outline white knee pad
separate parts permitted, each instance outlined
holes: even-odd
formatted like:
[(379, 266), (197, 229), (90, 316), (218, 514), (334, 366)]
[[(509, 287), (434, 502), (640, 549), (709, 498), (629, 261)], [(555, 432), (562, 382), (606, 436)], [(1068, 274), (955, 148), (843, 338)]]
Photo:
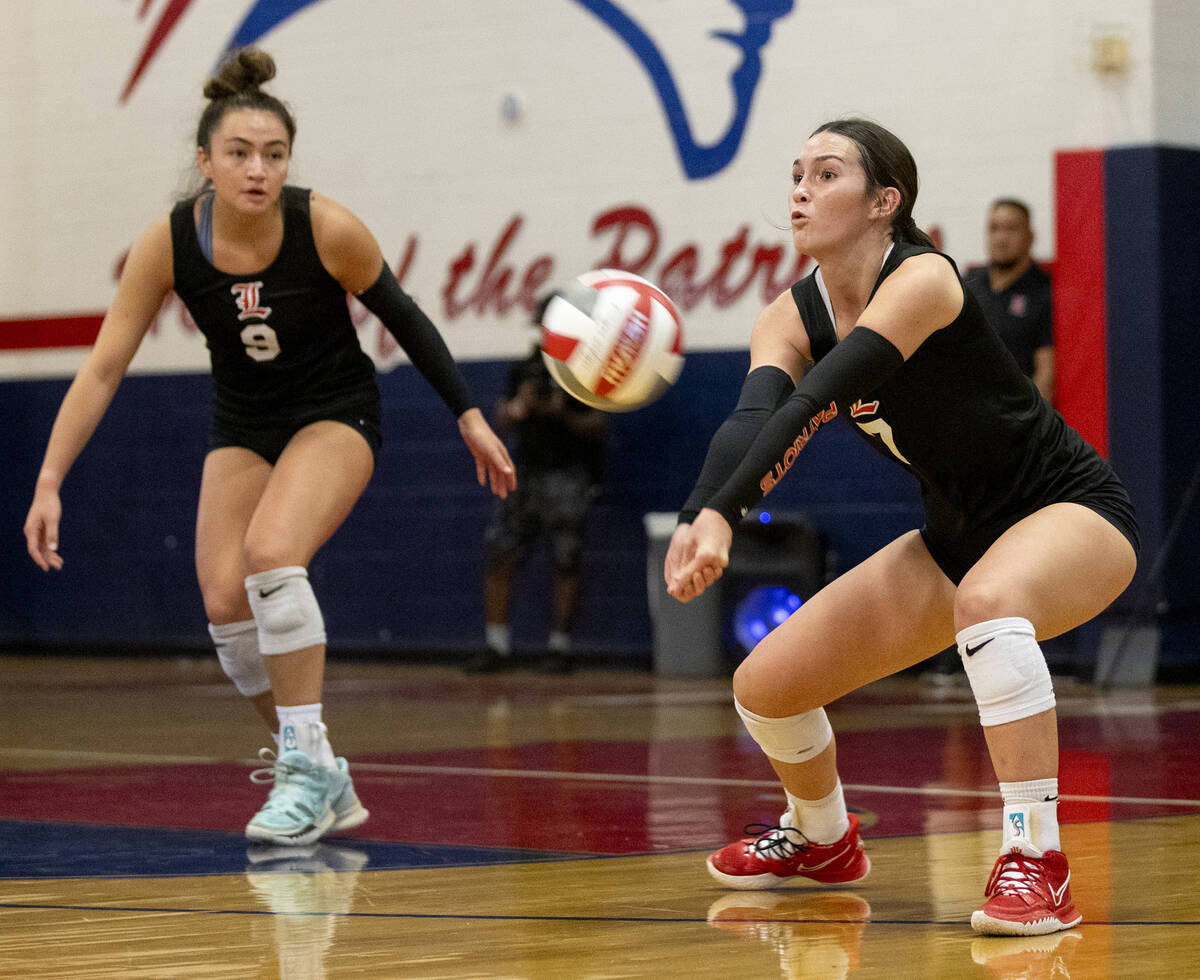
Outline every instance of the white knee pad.
[(771, 718), (760, 716), (746, 709), (735, 697), (735, 707), (750, 734), (769, 758), (786, 763), (800, 763), (808, 761), (821, 753), (833, 740), (833, 732), (823, 708), (819, 708), (796, 715), (779, 718)]
[(959, 632), (956, 639), (960, 655), (977, 704), (982, 726), (992, 726), (1014, 721), (1046, 711), (1056, 706), (1051, 677), (1031, 623), (1022, 617), (1009, 617), (978, 623)]
[(278, 655), (327, 642), (323, 618), (309, 582), (306, 568), (298, 566), (288, 566), (250, 575), (244, 581), (258, 631), (260, 652), (265, 655)]
[(254, 697), (270, 690), (270, 684), (259, 648), (259, 642), (256, 624), (254, 619), (240, 622), (216, 625), (209, 624), (209, 629), (221, 667), (240, 693), (247, 697)]

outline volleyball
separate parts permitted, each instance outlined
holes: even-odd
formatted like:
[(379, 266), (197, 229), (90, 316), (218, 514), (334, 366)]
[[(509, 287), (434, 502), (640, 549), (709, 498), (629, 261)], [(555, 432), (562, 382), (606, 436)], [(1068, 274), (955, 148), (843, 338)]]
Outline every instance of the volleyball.
[(658, 286), (643, 278), (621, 270), (599, 269), (578, 276), (553, 291), (540, 317), (542, 357), (551, 375), (566, 392), (584, 404), (609, 412), (625, 412), (644, 407), (662, 396), (675, 383), (682, 369), (684, 346), (682, 321), (672, 301)]

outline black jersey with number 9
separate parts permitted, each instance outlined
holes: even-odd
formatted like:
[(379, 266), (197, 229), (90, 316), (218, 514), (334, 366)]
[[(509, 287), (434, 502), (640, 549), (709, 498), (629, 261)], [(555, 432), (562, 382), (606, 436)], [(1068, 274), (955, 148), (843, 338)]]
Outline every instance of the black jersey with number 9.
[(281, 195), (285, 233), (278, 256), (263, 271), (235, 276), (216, 269), (200, 248), (194, 217), (195, 197), (177, 204), (171, 214), (175, 289), (207, 341), (212, 365), (214, 418), (218, 421), (280, 426), (318, 411), (331, 412), (378, 396), (373, 363), (362, 350), (349, 314), (346, 292), (322, 265), (312, 235), (308, 189), (286, 186)]

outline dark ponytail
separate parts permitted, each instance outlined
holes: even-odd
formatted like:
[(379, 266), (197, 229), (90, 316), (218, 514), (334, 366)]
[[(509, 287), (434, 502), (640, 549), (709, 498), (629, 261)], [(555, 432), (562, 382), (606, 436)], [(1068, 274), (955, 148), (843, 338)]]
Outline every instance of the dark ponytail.
[(927, 247), (937, 248), (930, 236), (916, 224), (910, 212), (893, 223), (893, 238), (896, 240)]

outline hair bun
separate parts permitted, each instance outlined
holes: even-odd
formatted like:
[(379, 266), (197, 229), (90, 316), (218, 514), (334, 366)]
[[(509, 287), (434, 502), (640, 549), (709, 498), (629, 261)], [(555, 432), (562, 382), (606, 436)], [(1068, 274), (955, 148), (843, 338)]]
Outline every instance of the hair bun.
[(203, 92), (205, 97), (212, 100), (233, 96), (245, 91), (255, 89), (275, 76), (276, 70), (274, 59), (266, 52), (251, 48), (244, 48), (231, 53), (222, 64), (216, 76), (206, 82)]

